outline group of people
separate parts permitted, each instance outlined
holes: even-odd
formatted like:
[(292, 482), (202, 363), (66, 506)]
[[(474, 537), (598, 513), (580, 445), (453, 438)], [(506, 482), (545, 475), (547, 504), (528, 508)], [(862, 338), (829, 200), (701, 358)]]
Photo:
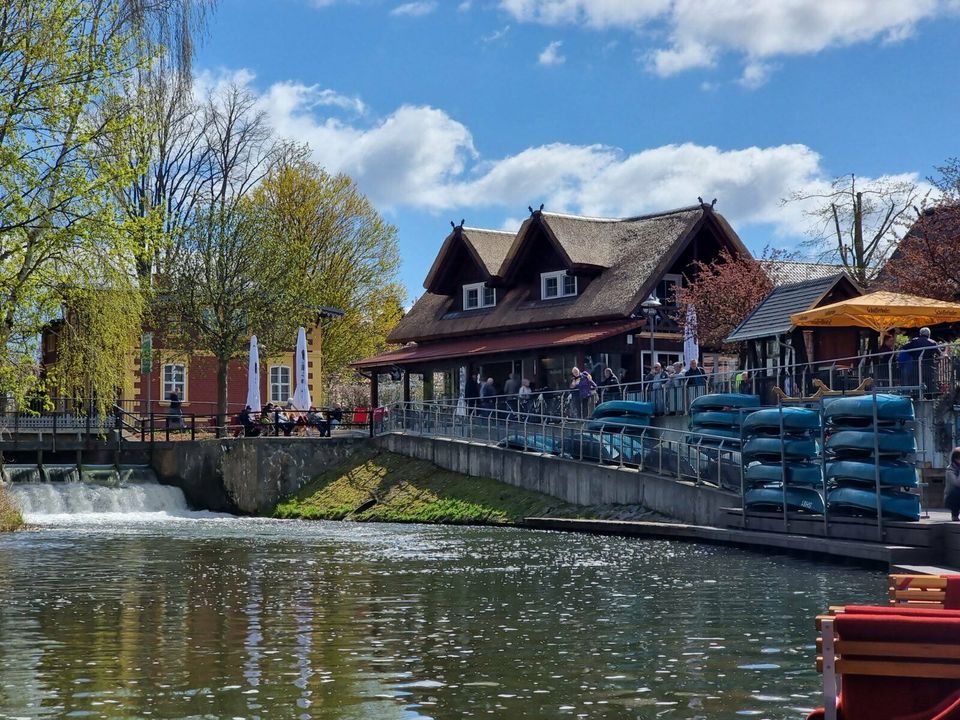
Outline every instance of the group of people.
[(655, 362), (650, 371), (645, 377), (649, 399), (654, 403), (654, 411), (657, 415), (681, 410), (685, 406), (679, 394), (682, 388), (691, 388), (693, 393), (700, 394), (706, 390), (707, 382), (706, 373), (696, 359), (692, 359), (685, 370), (682, 362), (676, 362), (664, 368), (659, 362)]
[(931, 337), (931, 329), (923, 326), (916, 337), (897, 349), (895, 336), (891, 333), (886, 334), (881, 342), (877, 359), (875, 372), (879, 380), (905, 387), (916, 387), (926, 397), (932, 397), (936, 392), (938, 383), (937, 360), (944, 355), (939, 346)]
[[(510, 372), (501, 393), (493, 377), (489, 377), (482, 382), (478, 373), (471, 373), (465, 384), (464, 397), (468, 413), (485, 418), (498, 409), (519, 414), (528, 415), (533, 411), (534, 395), (541, 393), (557, 392), (548, 386), (535, 388), (530, 379)], [(603, 368), (601, 380), (595, 381), (590, 372), (573, 367), (565, 396), (570, 399), (567, 414), (574, 417), (588, 418), (597, 401), (602, 401), (612, 388), (619, 388), (620, 380), (610, 367)], [(563, 412), (563, 404), (549, 414), (559, 414)]]
[(280, 435), (291, 436), (298, 428), (304, 432), (311, 428), (317, 430), (321, 436), (330, 437), (331, 431), (343, 422), (343, 410), (340, 403), (336, 403), (333, 408), (322, 410), (312, 407), (307, 411), (297, 411), (290, 399), (285, 408), (278, 404), (268, 403), (258, 414), (248, 405), (237, 415), (238, 433), (248, 437), (264, 435)]

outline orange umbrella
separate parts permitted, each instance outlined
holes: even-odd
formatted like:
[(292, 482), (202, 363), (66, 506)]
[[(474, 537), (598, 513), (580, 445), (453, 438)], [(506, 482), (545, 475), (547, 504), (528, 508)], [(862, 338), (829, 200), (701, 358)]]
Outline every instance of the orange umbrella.
[(929, 298), (883, 291), (879, 291), (791, 315), (790, 320), (795, 326), (842, 327), (867, 327), (882, 333), (894, 327), (917, 327), (952, 322), (960, 322), (960, 304), (946, 302)]

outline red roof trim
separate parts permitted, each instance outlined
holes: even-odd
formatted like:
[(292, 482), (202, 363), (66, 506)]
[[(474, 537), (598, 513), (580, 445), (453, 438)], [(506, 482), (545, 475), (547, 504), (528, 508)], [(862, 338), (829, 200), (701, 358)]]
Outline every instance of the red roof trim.
[(639, 328), (646, 322), (642, 318), (614, 324), (561, 328), (542, 331), (463, 338), (419, 344), (413, 344), (352, 363), (353, 368), (368, 369), (421, 362), (536, 349), (588, 344)]

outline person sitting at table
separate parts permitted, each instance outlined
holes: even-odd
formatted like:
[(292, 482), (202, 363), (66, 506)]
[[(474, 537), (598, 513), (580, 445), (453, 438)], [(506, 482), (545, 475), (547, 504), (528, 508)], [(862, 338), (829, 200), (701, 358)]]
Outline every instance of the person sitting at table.
[(330, 432), (338, 426), (343, 420), (343, 412), (341, 403), (336, 403), (328, 415), (328, 424), (329, 426), (327, 434), (328, 438), (330, 436)]
[(328, 433), (328, 425), (322, 413), (315, 407), (311, 406), (306, 417), (308, 428), (314, 428), (319, 431), (320, 436), (326, 436)]

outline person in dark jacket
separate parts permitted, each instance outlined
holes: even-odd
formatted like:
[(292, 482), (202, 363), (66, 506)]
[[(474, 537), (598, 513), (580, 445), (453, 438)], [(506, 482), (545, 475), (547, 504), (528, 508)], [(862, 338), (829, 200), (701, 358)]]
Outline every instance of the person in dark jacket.
[(937, 386), (936, 361), (942, 354), (936, 342), (931, 339), (931, 330), (927, 327), (922, 327), (917, 336), (903, 347), (900, 354), (905, 360), (910, 369), (911, 381), (920, 386), (925, 397), (929, 398), (933, 396)]
[(489, 416), (495, 408), (496, 401), (495, 399), (498, 393), (493, 377), (487, 379), (480, 389), (480, 404), (484, 412), (484, 416)]
[(620, 384), (620, 380), (610, 367), (605, 367), (602, 372), (602, 377), (597, 384), (600, 389), (600, 397), (601, 401), (617, 399)]
[(944, 494), (944, 505), (951, 511), (951, 518), (954, 522), (960, 520), (960, 446), (952, 450), (950, 464), (945, 471)]
[(468, 375), (465, 383), (464, 398), (469, 412), (472, 413), (476, 410), (480, 393), (479, 373), (472, 373)]

